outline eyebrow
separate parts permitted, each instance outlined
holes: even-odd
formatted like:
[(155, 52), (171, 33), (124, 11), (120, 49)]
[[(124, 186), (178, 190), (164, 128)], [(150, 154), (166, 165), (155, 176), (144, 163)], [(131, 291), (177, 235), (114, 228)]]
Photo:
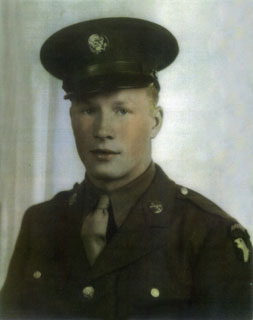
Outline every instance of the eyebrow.
[(124, 101), (119, 101), (121, 100), (113, 102), (113, 105), (122, 106), (122, 105), (126, 105), (128, 103)]
[(91, 107), (96, 107), (97, 105), (97, 103), (92, 102), (90, 98), (84, 97), (86, 98), (79, 98), (78, 101), (79, 104), (83, 104), (87, 105)]

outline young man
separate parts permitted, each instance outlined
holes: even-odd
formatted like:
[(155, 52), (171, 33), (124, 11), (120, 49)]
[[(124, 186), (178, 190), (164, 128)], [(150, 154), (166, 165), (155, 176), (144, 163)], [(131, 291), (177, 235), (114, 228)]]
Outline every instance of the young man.
[(159, 87), (156, 72), (171, 64), (178, 54), (177, 41), (170, 32), (162, 27), (147, 21), (127, 18), (108, 18), (79, 23), (60, 30), (46, 41), (41, 50), (41, 61), (45, 68), (53, 75), (63, 80), (63, 87), (66, 92), (66, 98), (71, 100), (70, 115), (78, 152), (86, 170), (85, 180), (71, 190), (59, 193), (51, 200), (32, 207), (26, 212), (1, 297), (2, 315), (6, 317), (51, 319), (58, 318), (136, 319), (140, 318), (163, 319), (251, 319), (251, 246), (247, 232), (238, 222), (202, 196), (184, 187), (178, 186), (165, 175), (160, 167), (151, 161), (151, 142), (160, 130), (162, 119), (162, 110), (157, 105)]

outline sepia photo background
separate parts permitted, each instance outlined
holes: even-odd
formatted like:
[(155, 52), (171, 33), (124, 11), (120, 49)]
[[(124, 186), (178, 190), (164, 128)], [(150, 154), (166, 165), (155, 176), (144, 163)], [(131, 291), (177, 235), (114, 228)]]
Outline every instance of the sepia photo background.
[(165, 116), (162, 131), (153, 143), (153, 158), (172, 179), (203, 194), (241, 222), (253, 236), (252, 210), (253, 206), (253, 107), (252, 90), (253, 82), (252, 57), (253, 1), (247, 0), (113, 0), (0, 0), (0, 68), (0, 251), (0, 287), (2, 286), (24, 212), (27, 207), (50, 198), (58, 191), (71, 188), (76, 181), (81, 182), (84, 176), (84, 170), (76, 152), (69, 119), (69, 102), (63, 100), (64, 93), (61, 87), (61, 82), (51, 77), (42, 67), (39, 60), (39, 53), (42, 43), (54, 32), (70, 24), (85, 20), (105, 17), (118, 16), (142, 18), (158, 23), (169, 29), (178, 38), (180, 53), (174, 64), (159, 74), (161, 87), (160, 104), (164, 109)]

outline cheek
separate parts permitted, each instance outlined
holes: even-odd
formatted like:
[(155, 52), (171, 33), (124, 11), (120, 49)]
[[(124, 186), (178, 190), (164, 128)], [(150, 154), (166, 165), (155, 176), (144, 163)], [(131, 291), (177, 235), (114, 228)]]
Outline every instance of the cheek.
[(139, 157), (143, 157), (144, 153), (149, 151), (150, 143), (150, 126), (148, 120), (147, 122), (143, 122), (141, 118), (139, 120), (124, 128), (122, 132), (122, 139), (129, 152), (133, 155), (139, 155)]
[(88, 121), (83, 121), (79, 115), (79, 117), (75, 117), (75, 115), (72, 119), (72, 125), (73, 131), (77, 144), (85, 144), (90, 140), (90, 136), (92, 131), (92, 124)]

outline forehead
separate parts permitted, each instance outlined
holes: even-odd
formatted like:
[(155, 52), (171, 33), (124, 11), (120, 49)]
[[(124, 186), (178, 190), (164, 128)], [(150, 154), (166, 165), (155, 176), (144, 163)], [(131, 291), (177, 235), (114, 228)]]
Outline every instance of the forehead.
[(148, 102), (148, 89), (146, 88), (141, 88), (137, 89), (126, 89), (116, 90), (108, 92), (103, 92), (91, 95), (89, 95), (81, 94), (79, 98), (80, 101), (98, 104), (103, 103), (116, 103), (135, 104), (139, 103), (138, 104), (142, 103), (144, 104)]

